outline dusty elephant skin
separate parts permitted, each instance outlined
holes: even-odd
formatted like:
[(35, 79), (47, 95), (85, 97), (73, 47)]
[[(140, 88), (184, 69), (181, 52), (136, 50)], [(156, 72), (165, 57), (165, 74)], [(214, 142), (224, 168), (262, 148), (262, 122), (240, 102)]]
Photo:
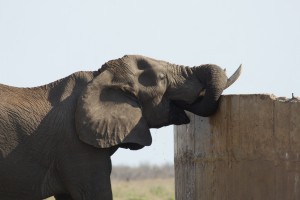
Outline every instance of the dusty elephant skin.
[[(207, 116), (212, 114), (216, 111), (219, 98), (223, 90), (235, 81), (238, 75), (228, 79), (222, 69), (214, 65), (206, 65), (190, 68), (152, 59), (147, 57), (131, 55), (107, 62), (98, 71), (88, 72), (78, 72), (58, 81), (43, 86), (32, 88), (17, 88), (0, 84), (0, 200), (30, 200), (41, 199), (54, 195), (58, 199), (112, 200), (112, 196), (110, 180), (111, 166), (110, 156), (119, 148), (139, 149), (151, 145), (151, 137), (149, 128), (157, 128), (173, 124), (179, 125), (189, 123), (189, 119), (183, 110), (188, 110), (202, 116)], [(205, 96), (199, 96), (200, 92)]]

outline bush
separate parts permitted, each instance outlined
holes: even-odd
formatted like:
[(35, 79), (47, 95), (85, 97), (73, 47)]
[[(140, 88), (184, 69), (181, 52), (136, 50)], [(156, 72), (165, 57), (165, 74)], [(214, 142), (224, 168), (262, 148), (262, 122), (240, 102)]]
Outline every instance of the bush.
[(121, 180), (125, 181), (136, 180), (155, 179), (159, 179), (174, 178), (174, 166), (170, 164), (166, 164), (161, 166), (151, 166), (147, 164), (143, 164), (138, 167), (120, 166), (114, 166), (112, 171), (111, 178), (114, 180)]

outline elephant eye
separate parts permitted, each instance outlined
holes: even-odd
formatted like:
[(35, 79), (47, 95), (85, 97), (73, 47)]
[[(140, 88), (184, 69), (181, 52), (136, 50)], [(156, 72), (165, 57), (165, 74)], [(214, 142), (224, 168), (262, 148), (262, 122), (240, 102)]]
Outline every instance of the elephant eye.
[(160, 73), (159, 72), (158, 78), (161, 80), (165, 79), (166, 76), (164, 75), (166, 74)]

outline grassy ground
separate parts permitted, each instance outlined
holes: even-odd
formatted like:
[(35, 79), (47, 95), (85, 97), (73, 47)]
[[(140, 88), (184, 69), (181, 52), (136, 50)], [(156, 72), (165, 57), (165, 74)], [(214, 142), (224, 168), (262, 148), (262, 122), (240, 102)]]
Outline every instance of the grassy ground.
[[(112, 181), (112, 185), (114, 200), (174, 200), (175, 198), (175, 192), (174, 179), (170, 178), (168, 179), (154, 179), (144, 180), (122, 181)], [(54, 198), (49, 198), (46, 200), (54, 200)]]
[(127, 182), (125, 181), (121, 181), (113, 182), (113, 188), (114, 200), (174, 200), (175, 198), (174, 179), (151, 179), (149, 180), (140, 180)]

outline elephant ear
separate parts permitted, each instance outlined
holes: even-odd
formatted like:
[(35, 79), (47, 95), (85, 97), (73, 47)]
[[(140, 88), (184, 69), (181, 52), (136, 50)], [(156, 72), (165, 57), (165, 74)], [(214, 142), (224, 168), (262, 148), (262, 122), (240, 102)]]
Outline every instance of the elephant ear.
[(133, 149), (139, 149), (145, 146), (151, 145), (152, 139), (148, 126), (142, 115), (142, 111), (136, 98), (132, 91), (131, 87), (127, 84), (119, 84), (113, 81), (114, 77), (112, 71), (104, 70), (87, 85), (78, 101), (75, 117), (76, 129), (79, 138), (84, 142), (98, 148), (107, 148), (118, 145), (121, 147)]

